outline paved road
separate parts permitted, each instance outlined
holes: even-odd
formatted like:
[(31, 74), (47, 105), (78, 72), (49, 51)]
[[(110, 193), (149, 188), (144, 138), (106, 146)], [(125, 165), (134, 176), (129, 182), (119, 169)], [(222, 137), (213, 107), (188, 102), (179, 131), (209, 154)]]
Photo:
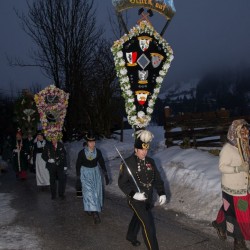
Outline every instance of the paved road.
[[(36, 186), (35, 175), (30, 173), (28, 180), (23, 182), (15, 180), (13, 172), (9, 170), (8, 173), (0, 176), (0, 194), (3, 193), (11, 194), (14, 198), (11, 203), (11, 207), (17, 211), (14, 221), (10, 223), (0, 224), (0, 250), (12, 250), (16, 249), (23, 250), (27, 249), (42, 250), (126, 250), (136, 249), (141, 250), (146, 248), (144, 244), (136, 248), (131, 245), (125, 240), (125, 236), (128, 224), (132, 214), (131, 210), (127, 207), (126, 200), (120, 197), (115, 197), (110, 193), (106, 193), (104, 209), (101, 215), (102, 223), (94, 226), (92, 218), (83, 212), (81, 199), (75, 197), (74, 182), (73, 178), (68, 179), (66, 195), (66, 200), (51, 200), (49, 191), (39, 191)], [(182, 215), (178, 215), (173, 211), (167, 211), (157, 206), (154, 210), (159, 245), (161, 250), (203, 250), (208, 249), (212, 250), (227, 249), (232, 249), (232, 241), (223, 242), (219, 240), (213, 228), (207, 222), (196, 222), (189, 219)], [(143, 242), (141, 233), (138, 239)]]

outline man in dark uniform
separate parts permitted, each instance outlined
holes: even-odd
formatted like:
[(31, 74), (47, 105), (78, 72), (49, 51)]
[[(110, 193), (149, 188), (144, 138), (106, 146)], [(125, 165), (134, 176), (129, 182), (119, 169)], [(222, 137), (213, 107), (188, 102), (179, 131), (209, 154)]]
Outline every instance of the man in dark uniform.
[(46, 162), (46, 168), (48, 169), (50, 177), (50, 181), (51, 197), (53, 200), (56, 198), (57, 192), (57, 179), (58, 181), (58, 194), (60, 199), (64, 199), (65, 197), (64, 192), (65, 194), (66, 178), (67, 165), (66, 156), (66, 151), (64, 147), (63, 143), (54, 138), (55, 139), (52, 139), (51, 143), (47, 143), (44, 148), (42, 155), (43, 160)]
[[(152, 140), (153, 136), (149, 131), (145, 130), (140, 132), (140, 135), (136, 138), (134, 147), (136, 152), (126, 159), (125, 158), (126, 165), (123, 163), (120, 168), (120, 172), (118, 182), (120, 189), (124, 192), (128, 199), (128, 203), (134, 214), (129, 225), (126, 238), (134, 246), (139, 246), (140, 242), (136, 239), (141, 225), (143, 232), (144, 241), (148, 249), (153, 250), (159, 250), (156, 234), (155, 226), (153, 216), (151, 210), (153, 206), (153, 189), (155, 188), (159, 196), (159, 202), (162, 206), (166, 201), (166, 197), (164, 187), (164, 182), (163, 182), (153, 159), (147, 156), (150, 141)], [(129, 172), (128, 167), (130, 169), (131, 175)]]
[(28, 154), (27, 157), (28, 163), (28, 167), (30, 172), (35, 173), (35, 168), (33, 158), (34, 143), (34, 139), (31, 131), (29, 130), (28, 129), (28, 134), (26, 139), (24, 141), (24, 145)]

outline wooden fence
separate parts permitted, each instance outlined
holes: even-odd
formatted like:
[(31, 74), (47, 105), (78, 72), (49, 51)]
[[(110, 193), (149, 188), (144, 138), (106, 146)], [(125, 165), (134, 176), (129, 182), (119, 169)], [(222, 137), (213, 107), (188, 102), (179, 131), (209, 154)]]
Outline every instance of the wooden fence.
[(181, 145), (184, 147), (214, 147), (216, 146), (221, 147), (225, 142), (228, 129), (233, 120), (238, 119), (244, 119), (250, 122), (250, 116), (245, 116), (231, 117), (229, 111), (224, 109), (219, 110), (214, 112), (192, 113), (184, 113), (174, 116), (171, 115), (171, 110), (169, 107), (165, 107), (165, 143), (168, 147), (176, 145)]

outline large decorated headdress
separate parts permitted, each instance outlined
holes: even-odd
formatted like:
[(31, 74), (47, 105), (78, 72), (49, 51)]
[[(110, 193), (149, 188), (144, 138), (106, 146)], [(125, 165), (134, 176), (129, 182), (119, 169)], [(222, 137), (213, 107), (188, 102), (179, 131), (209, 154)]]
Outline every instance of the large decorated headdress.
[(47, 140), (51, 140), (55, 138), (55, 139), (60, 140), (62, 139), (62, 131), (68, 105), (69, 94), (58, 88), (53, 85), (50, 85), (43, 90), (36, 94), (34, 98), (37, 106), (40, 117), (40, 121), (41, 121), (44, 134)]
[[(158, 7), (164, 7), (168, 12), (167, 18), (171, 18), (174, 14), (175, 10), (172, 5), (163, 3), (163, 1), (150, 1), (152, 4), (140, 4), (140, 6), (150, 7), (147, 16), (143, 14), (144, 10), (143, 8), (140, 12), (143, 17), (139, 20), (137, 25), (115, 42), (111, 50), (113, 54), (115, 63), (115, 67), (124, 99), (125, 99), (125, 106), (129, 124), (135, 129), (139, 129), (147, 127), (149, 124), (156, 100), (159, 93), (164, 78), (167, 73), (173, 58), (173, 51), (164, 38), (156, 31), (147, 17), (150, 15), (152, 9), (157, 10)], [(118, 11), (128, 8), (134, 7), (138, 7), (138, 5), (134, 4), (130, 1), (112, 1)]]
[(30, 92), (28, 90), (24, 89), (21, 96), (17, 99), (15, 106), (15, 116), (18, 126), (22, 131), (24, 138), (28, 137), (29, 134), (35, 135), (37, 122), (39, 121), (39, 118), (35, 102), (34, 101), (34, 95)]

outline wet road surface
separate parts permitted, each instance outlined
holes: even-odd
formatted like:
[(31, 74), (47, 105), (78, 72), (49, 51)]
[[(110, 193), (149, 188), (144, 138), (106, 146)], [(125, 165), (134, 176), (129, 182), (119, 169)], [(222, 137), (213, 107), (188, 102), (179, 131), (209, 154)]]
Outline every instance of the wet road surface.
[[(142, 243), (140, 247), (133, 247), (125, 238), (127, 228), (133, 212), (128, 208), (125, 198), (116, 196), (106, 191), (104, 209), (101, 215), (101, 224), (95, 225), (92, 218), (83, 211), (82, 200), (75, 196), (75, 181), (73, 177), (68, 177), (65, 200), (51, 200), (49, 190), (43, 191), (39, 190), (36, 184), (35, 175), (30, 172), (26, 181), (17, 181), (13, 172), (9, 169), (7, 173), (0, 176), (0, 193), (11, 194), (14, 198), (9, 205), (17, 211), (15, 218), (11, 223), (4, 224), (0, 224), (0, 250), (26, 249), (59, 250), (129, 250), (136, 249), (141, 250), (146, 248), (143, 242), (141, 233), (139, 233), (138, 238)], [(175, 211), (168, 211), (156, 206), (154, 213), (159, 246), (161, 250), (199, 250), (212, 249), (217, 250), (222, 249), (232, 249), (232, 240), (223, 242), (218, 239), (215, 230), (210, 226), (208, 222), (196, 222), (180, 214), (176, 215)], [(14, 234), (24, 228), (28, 230), (19, 237), (12, 237), (11, 232)], [(26, 236), (28, 244), (24, 245), (23, 241)], [(5, 247), (3, 241), (7, 242)], [(32, 241), (37, 243), (32, 245)]]

